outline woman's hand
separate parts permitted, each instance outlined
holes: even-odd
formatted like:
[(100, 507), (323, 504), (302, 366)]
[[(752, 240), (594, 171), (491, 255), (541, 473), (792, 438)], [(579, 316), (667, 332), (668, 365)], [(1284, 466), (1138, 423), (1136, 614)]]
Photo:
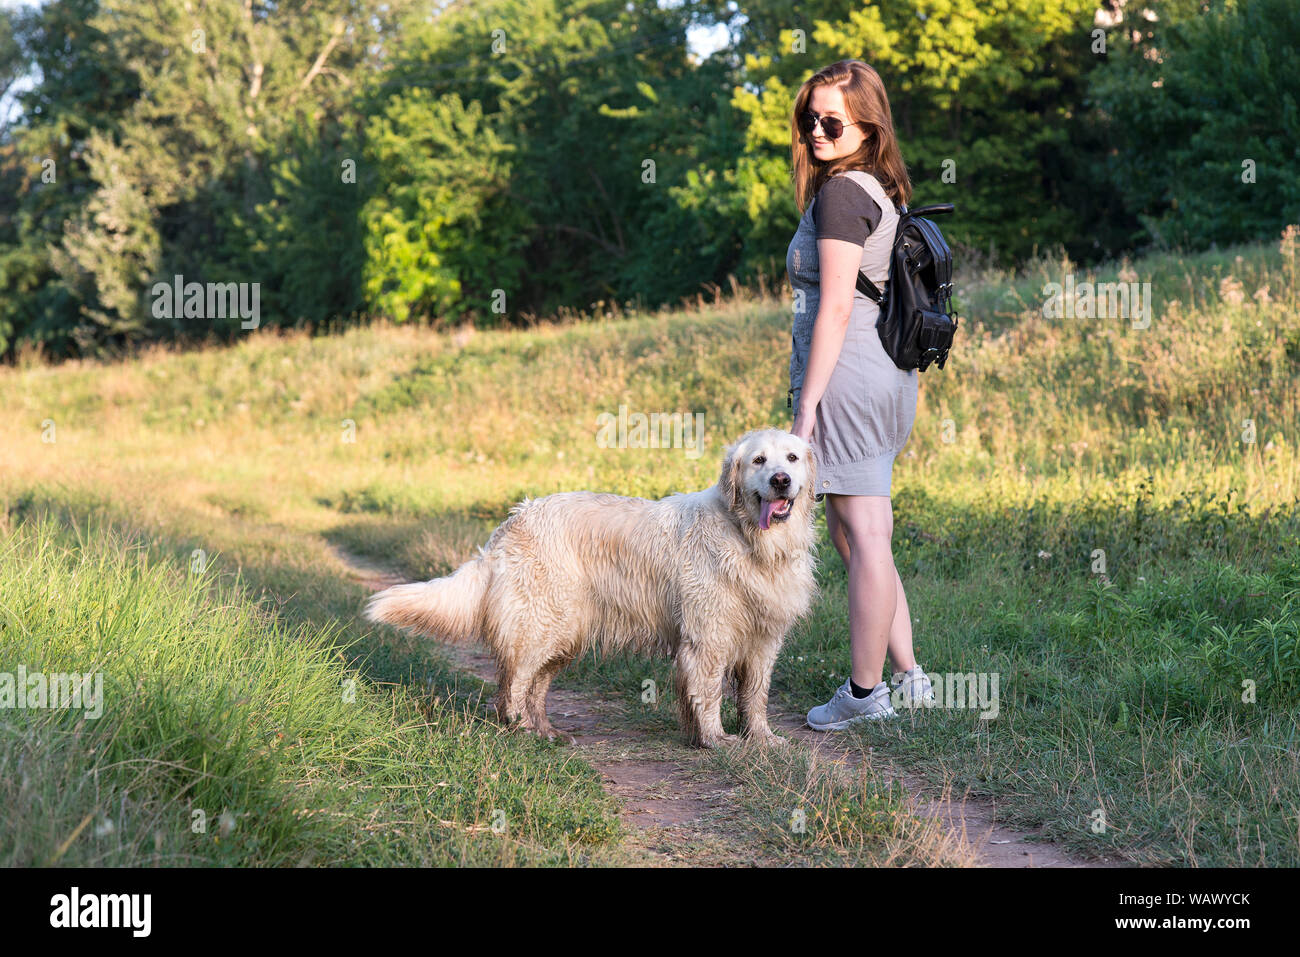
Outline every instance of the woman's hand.
[(811, 442), (815, 419), (815, 409), (811, 410), (805, 408), (802, 403), (795, 416), (794, 423), (790, 431), (795, 435), (807, 442)]

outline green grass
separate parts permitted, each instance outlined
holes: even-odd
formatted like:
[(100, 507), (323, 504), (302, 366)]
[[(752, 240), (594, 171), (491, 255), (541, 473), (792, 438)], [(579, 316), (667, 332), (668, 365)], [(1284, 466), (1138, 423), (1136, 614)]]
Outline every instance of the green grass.
[(590, 770), (557, 749), (507, 734), (461, 701), (419, 694), (413, 687), (376, 681), (349, 664), (345, 629), (287, 625), (266, 605), (250, 601), (241, 585), (155, 555), (111, 526), (95, 521), (73, 528), (47, 517), (19, 523), (0, 548), (0, 627), (4, 634), (1, 671), (102, 674), (102, 716), (80, 709), (12, 710), (0, 726), (0, 798), (6, 806), (6, 826), (0, 833), (0, 861), (7, 865), (406, 865), (575, 863), (620, 834), (610, 804)]
[[(1085, 572), (986, 565), (980, 578), (938, 574), (904, 575), (916, 624), (919, 657), (931, 674), (987, 672), (1000, 676), (998, 717), (982, 721), (977, 710), (931, 709), (906, 714), (895, 724), (862, 729), (862, 744), (896, 755), (936, 785), (950, 779), (956, 791), (995, 795), (1010, 824), (1044, 828), (1047, 835), (1082, 853), (1106, 853), (1138, 863), (1293, 866), (1298, 859), (1296, 834), (1300, 793), (1295, 706), (1300, 648), (1300, 561), (1294, 553), (1257, 572), (1205, 559), (1169, 559), (1134, 581), (1107, 585)], [(822, 699), (843, 677), (848, 646), (842, 569), (832, 566), (825, 577), (825, 600), (787, 644), (777, 668), (784, 694), (799, 701)], [(1106, 815), (1104, 833), (1091, 827), (1098, 808)]]
[[(959, 277), (963, 323), (949, 368), (924, 373), (916, 427), (894, 470), (895, 554), (914, 615), (918, 660), (932, 673), (998, 673), (1002, 710), (989, 722), (968, 711), (930, 710), (861, 734), (923, 775), (994, 796), (1013, 823), (1042, 828), (1082, 853), (1177, 865), (1300, 864), (1295, 698), (1300, 688), (1296, 569), (1300, 551), (1300, 320), (1294, 252), (1260, 244), (1191, 256), (1161, 254), (1075, 276), (1153, 283), (1153, 324), (1142, 330), (1121, 319), (1047, 319), (1041, 313), (1042, 285), (1075, 268), (1057, 258)], [(790, 336), (786, 303), (746, 296), (705, 309), (466, 334), (377, 326), (327, 338), (260, 333), (233, 347), (182, 353), (159, 349), (118, 364), (29, 365), (0, 372), (0, 444), (7, 466), (0, 479), (18, 555), (36, 547), (30, 526), (48, 512), (83, 531), (85, 561), (110, 563), (118, 544), (86, 530), (100, 519), (148, 541), (159, 582), (182, 575), (195, 548), (219, 557), (217, 578), (239, 575), (212, 607), (257, 607), (275, 634), (309, 635), (322, 656), (394, 697), (372, 734), (416, 720), (407, 697), (427, 681), (464, 710), (470, 734), (552, 776), (535, 776), (518, 798), (549, 808), (595, 780), (579, 763), (481, 725), (444, 665), (424, 645), (364, 626), (355, 616), (363, 595), (322, 550), (326, 541), (400, 567), (413, 578), (445, 573), (469, 556), (517, 499), (580, 487), (653, 497), (714, 482), (723, 444), (750, 427), (789, 424), (785, 395)], [(831, 813), (844, 792), (799, 782), (806, 769), (774, 764), (762, 773), (737, 765), (726, 772), (747, 782), (741, 811), (793, 859), (840, 860), (872, 826)], [(844, 571), (822, 532), (821, 596), (811, 619), (796, 628), (776, 669), (776, 692), (791, 711), (822, 701), (843, 678), (848, 662)], [(705, 413), (705, 454), (695, 459), (680, 449), (600, 448), (595, 418), (623, 404), (642, 412)], [(666, 661), (583, 661), (558, 683), (597, 690), (637, 707), (646, 677), (671, 696)], [(47, 777), (81, 775), (102, 753), (57, 748), (6, 718), (4, 762), (48, 754)], [(814, 793), (818, 819), (843, 823), (806, 859), (782, 829), (785, 811), (764, 793)], [(579, 824), (555, 824), (539, 810), (518, 860), (565, 862)], [(42, 847), (57, 846), (99, 800), (84, 795)], [(654, 712), (628, 710), (649, 732), (674, 734), (667, 697)], [(581, 802), (584, 834), (602, 833), (595, 796)], [(414, 754), (437, 747), (443, 732), (427, 729)], [(457, 780), (480, 781), (469, 757)], [(57, 441), (41, 441), (46, 419), (56, 423)], [(386, 809), (379, 820), (406, 820), (407, 810)], [(490, 801), (458, 820), (479, 822)], [(382, 852), (420, 859), (414, 847)]]

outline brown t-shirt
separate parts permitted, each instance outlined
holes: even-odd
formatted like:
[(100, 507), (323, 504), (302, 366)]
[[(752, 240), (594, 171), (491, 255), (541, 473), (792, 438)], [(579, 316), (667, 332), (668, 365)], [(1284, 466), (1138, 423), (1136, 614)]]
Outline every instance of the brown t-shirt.
[(847, 176), (834, 176), (820, 188), (813, 206), (813, 216), (817, 239), (837, 239), (863, 246), (867, 239), (880, 223), (882, 211), (875, 199), (857, 182)]

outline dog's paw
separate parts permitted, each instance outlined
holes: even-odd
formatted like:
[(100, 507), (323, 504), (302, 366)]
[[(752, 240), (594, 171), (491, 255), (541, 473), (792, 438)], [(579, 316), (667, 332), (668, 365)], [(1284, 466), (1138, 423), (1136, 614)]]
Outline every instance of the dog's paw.
[(543, 740), (560, 744), (573, 745), (577, 743), (576, 738), (572, 735), (549, 725), (542, 727), (535, 726), (522, 719), (516, 719), (508, 723), (507, 727), (513, 731), (531, 735)]
[(738, 735), (732, 734), (723, 734), (700, 739), (700, 746), (704, 748), (714, 748), (738, 744), (742, 741)]
[(769, 731), (764, 733), (751, 733), (748, 739), (765, 747), (785, 748), (791, 745), (790, 739), (784, 736)]
[(573, 735), (549, 725), (534, 732), (540, 737), (548, 741), (565, 745), (576, 745), (577, 741)]

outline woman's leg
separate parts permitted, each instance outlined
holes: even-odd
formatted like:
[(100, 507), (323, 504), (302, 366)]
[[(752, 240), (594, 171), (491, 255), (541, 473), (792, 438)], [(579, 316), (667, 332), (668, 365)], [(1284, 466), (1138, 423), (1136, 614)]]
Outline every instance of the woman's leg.
[(828, 533), (832, 543), (841, 557), (847, 570), (850, 558), (850, 548), (842, 526), (837, 519), (833, 501), (837, 496), (832, 495), (825, 498), (826, 510), (825, 510)]
[(889, 498), (884, 496), (864, 496), (828, 495), (848, 546), (848, 593), (852, 678), (859, 687), (873, 688), (881, 681), (889, 636), (897, 605), (897, 594), (891, 547), (892, 517)]
[(905, 672), (915, 666), (910, 612), (901, 580), (892, 558), (892, 509), (889, 497), (827, 495), (828, 532), (848, 571), (848, 587), (853, 681), (861, 687), (874, 687), (883, 677), (884, 656), (886, 648), (895, 667)]
[[(897, 607), (890, 628), (888, 643), (888, 655), (895, 671), (907, 671), (916, 666), (913, 644), (913, 635), (910, 610), (901, 578), (895, 566), (894, 578), (896, 583)], [(832, 501), (834, 495), (827, 497), (826, 519), (829, 535), (847, 570), (849, 563), (851, 550), (842, 525), (836, 517), (836, 511)]]
[(895, 670), (901, 672), (909, 671), (917, 665), (914, 655), (912, 624), (909, 607), (900, 576), (895, 566), (895, 578), (898, 598), (896, 611), (891, 627), (888, 646), (889, 656)]

